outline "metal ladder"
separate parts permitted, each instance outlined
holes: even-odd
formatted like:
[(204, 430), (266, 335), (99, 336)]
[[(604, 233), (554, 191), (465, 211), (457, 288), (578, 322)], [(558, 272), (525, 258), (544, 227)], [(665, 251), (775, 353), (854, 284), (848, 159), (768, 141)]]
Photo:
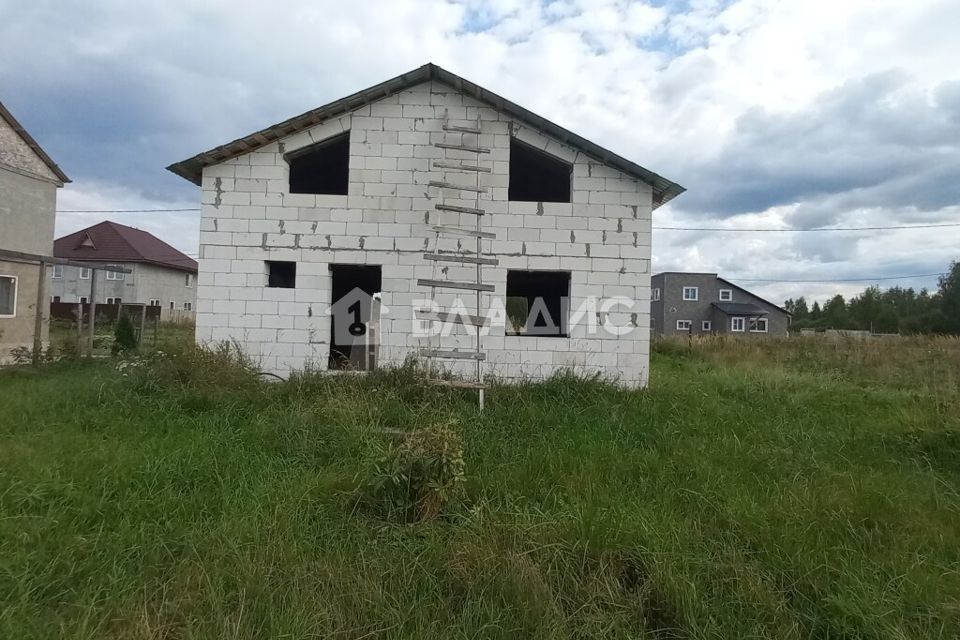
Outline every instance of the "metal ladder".
[[(442, 335), (436, 336), (438, 344), (434, 344), (434, 331), (430, 334), (428, 347), (419, 350), (427, 365), (428, 383), (450, 387), (478, 389), (479, 407), (483, 411), (485, 385), (483, 379), (483, 363), (487, 356), (482, 349), (481, 332), (488, 322), (481, 298), (483, 293), (492, 293), (495, 289), (493, 284), (484, 284), (482, 266), (497, 266), (498, 260), (484, 255), (483, 240), (495, 239), (496, 234), (482, 231), (482, 222), (485, 212), (481, 207), (481, 194), (488, 192), (481, 184), (480, 174), (491, 172), (491, 168), (480, 166), (479, 155), (490, 153), (490, 149), (478, 146), (482, 128), (479, 116), (473, 126), (450, 124), (449, 114), (445, 112), (442, 128), (444, 133), (442, 142), (436, 142), (432, 145), (442, 151), (441, 158), (432, 161), (432, 168), (443, 170), (444, 180), (431, 180), (428, 186), (440, 189), (441, 197), (427, 217), (433, 220), (433, 251), (427, 250), (423, 259), (432, 262), (432, 278), (418, 279), (417, 285), (430, 288), (430, 298), (435, 301), (438, 288), (474, 291), (476, 315), (422, 308), (414, 310), (417, 318), (446, 325), (450, 323), (462, 325), (475, 336), (474, 350), (442, 349), (439, 344)], [(435, 377), (435, 359), (468, 360), (476, 361), (475, 380), (443, 380)], [(440, 263), (475, 265), (475, 278), (468, 281), (457, 281), (439, 278)], [(462, 236), (476, 239), (475, 251), (472, 255), (459, 247), (455, 252), (443, 252), (440, 248), (441, 237)], [(476, 156), (477, 160), (447, 159), (449, 149)], [(474, 229), (460, 226), (460, 217), (471, 214), (475, 219)], [(449, 204), (443, 194), (452, 191), (458, 192), (457, 204)], [(456, 215), (457, 225), (441, 225), (444, 216)], [(463, 138), (468, 135), (477, 136), (477, 145), (467, 144)], [(473, 200), (472, 206), (464, 206), (463, 200)], [(449, 137), (460, 138), (456, 143), (448, 142)], [(452, 178), (448, 179), (447, 174), (457, 174)], [(441, 333), (448, 329), (444, 326)]]

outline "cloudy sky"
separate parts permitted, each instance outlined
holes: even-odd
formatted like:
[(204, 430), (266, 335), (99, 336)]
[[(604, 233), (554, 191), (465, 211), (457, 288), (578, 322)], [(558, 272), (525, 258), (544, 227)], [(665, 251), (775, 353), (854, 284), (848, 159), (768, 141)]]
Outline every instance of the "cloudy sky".
[[(167, 0), (147, 3), (124, 0), (0, 0), (0, 98), (74, 180), (60, 195), (59, 209), (196, 208), (198, 188), (164, 170), (166, 165), (432, 61), (470, 79), (685, 186), (689, 191), (655, 213), (655, 225), (749, 229), (911, 225), (960, 222), (960, 39), (960, 3), (955, 0), (488, 0), (370, 0), (348, 3), (323, 0), (278, 0), (249, 4), (228, 0)], [(822, 297), (861, 290), (864, 284), (823, 281), (938, 273), (960, 255), (960, 227), (937, 228), (823, 233), (732, 233), (659, 229), (654, 236), (654, 270), (713, 270), (779, 302), (790, 296)], [(198, 213), (110, 213), (58, 213), (58, 235), (108, 218), (147, 229), (188, 253), (197, 254)], [(935, 276), (880, 283), (935, 287)]]

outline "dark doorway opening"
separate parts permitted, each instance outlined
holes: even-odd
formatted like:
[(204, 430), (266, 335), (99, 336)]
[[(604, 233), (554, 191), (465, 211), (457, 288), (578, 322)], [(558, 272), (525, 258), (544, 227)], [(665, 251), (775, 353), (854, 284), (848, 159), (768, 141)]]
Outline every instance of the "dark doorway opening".
[(348, 132), (285, 155), (290, 168), (289, 174), (290, 180), (289, 189), (290, 193), (341, 195), (348, 195), (349, 169), (349, 132)]
[(332, 285), (331, 334), (328, 369), (369, 370), (375, 368), (379, 335), (379, 300), (374, 300), (374, 295), (380, 293), (382, 284), (381, 265), (337, 265), (330, 265)]
[(512, 271), (507, 271), (506, 310), (508, 318), (508, 333), (515, 335), (524, 335), (548, 337), (566, 337), (568, 333), (569, 300), (570, 292), (570, 273), (549, 271)]
[(510, 150), (508, 198), (511, 201), (559, 202), (566, 203), (571, 202), (571, 183), (572, 165), (511, 137)]

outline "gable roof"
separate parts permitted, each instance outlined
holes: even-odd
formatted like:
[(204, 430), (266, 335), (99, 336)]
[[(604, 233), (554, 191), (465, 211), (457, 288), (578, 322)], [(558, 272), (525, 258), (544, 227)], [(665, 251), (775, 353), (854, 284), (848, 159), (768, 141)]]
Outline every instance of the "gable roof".
[(0, 116), (41, 160), (62, 183), (72, 182), (59, 167), (14, 117), (4, 105), (0, 101)]
[(109, 221), (105, 221), (57, 239), (54, 243), (54, 256), (78, 261), (119, 262), (142, 262), (194, 273), (198, 271), (197, 262), (148, 232)]
[(715, 278), (719, 281), (733, 288), (743, 292), (763, 302), (792, 317), (792, 314), (782, 307), (730, 281), (720, 277), (717, 273), (707, 272), (692, 272), (670, 271), (666, 271), (653, 274), (652, 278), (656, 278), (666, 276), (710, 276)]
[(717, 276), (717, 280), (746, 293), (761, 301), (770, 305), (785, 314), (792, 317), (791, 313), (782, 307), (752, 292), (721, 277)]
[(432, 63), (428, 63), (414, 70), (264, 129), (168, 166), (168, 170), (199, 185), (203, 168), (255, 150), (279, 139), (313, 126), (331, 118), (339, 116), (398, 92), (427, 81), (438, 81), (505, 113), (601, 162), (649, 184), (653, 187), (653, 203), (654, 209), (685, 191), (683, 187), (641, 166), (589, 141), (550, 121), (498, 95)]

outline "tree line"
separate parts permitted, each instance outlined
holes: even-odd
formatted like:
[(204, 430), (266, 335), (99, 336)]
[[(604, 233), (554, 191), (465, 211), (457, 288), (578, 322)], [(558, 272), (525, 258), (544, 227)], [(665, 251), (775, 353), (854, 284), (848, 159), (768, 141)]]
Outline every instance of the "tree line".
[(868, 330), (877, 333), (901, 333), (910, 334), (925, 333), (960, 334), (960, 262), (954, 261), (946, 274), (939, 276), (937, 292), (931, 293), (926, 289), (917, 290), (897, 286), (882, 290), (876, 286), (869, 286), (861, 293), (847, 300), (841, 295), (836, 295), (822, 305), (816, 300), (810, 307), (804, 297), (786, 300), (783, 307), (793, 315), (791, 329), (798, 330), (803, 328)]

